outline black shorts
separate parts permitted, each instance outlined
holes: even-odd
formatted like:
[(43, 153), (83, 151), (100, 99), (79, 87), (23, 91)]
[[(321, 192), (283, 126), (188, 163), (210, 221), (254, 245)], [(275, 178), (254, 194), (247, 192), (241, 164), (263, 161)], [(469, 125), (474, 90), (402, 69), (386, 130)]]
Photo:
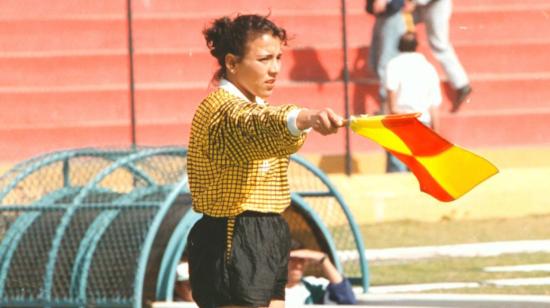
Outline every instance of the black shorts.
[(201, 308), (205, 308), (234, 305), (243, 306), (268, 306), (270, 301), (274, 299), (284, 300), (287, 277), (287, 268), (290, 245), (290, 234), (288, 225), (282, 216), (278, 214), (266, 214), (248, 211), (234, 218), (216, 218), (204, 215), (193, 227), (188, 238), (190, 281), (194, 300)]

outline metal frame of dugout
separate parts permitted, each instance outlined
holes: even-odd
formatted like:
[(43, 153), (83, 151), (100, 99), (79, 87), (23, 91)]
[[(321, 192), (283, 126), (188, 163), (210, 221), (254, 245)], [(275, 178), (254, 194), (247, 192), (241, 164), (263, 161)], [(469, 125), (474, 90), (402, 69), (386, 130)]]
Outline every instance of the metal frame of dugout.
[[(178, 147), (127, 149), (78, 149), (51, 153), (30, 159), (17, 165), (0, 177), (0, 307), (140, 307), (150, 302), (172, 300), (176, 267), (185, 252), (187, 234), (193, 225), (201, 216), (192, 210), (190, 196), (188, 191), (186, 149)], [(309, 248), (325, 251), (339, 270), (366, 291), (368, 287), (368, 268), (362, 238), (351, 214), (342, 197), (320, 170), (299, 156), (293, 156), (288, 170), (293, 203), (283, 214), (289, 225), (293, 236)], [(316, 268), (307, 268), (307, 273), (316, 274)]]

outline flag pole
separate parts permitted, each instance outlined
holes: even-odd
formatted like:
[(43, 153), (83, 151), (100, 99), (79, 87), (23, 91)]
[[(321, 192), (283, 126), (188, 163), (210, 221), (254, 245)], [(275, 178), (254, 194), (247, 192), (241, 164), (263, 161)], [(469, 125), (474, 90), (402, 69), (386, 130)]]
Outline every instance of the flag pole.
[[(343, 60), (343, 79), (344, 93), (345, 113), (345, 117), (347, 120), (350, 116), (349, 95), (348, 91), (349, 75), (347, 53), (347, 22), (346, 18), (347, 14), (346, 9), (346, 0), (341, 0), (342, 29), (342, 38)], [(350, 130), (349, 125), (346, 125), (345, 136), (345, 171), (346, 175), (350, 176), (352, 172), (352, 161), (351, 157), (350, 136)]]

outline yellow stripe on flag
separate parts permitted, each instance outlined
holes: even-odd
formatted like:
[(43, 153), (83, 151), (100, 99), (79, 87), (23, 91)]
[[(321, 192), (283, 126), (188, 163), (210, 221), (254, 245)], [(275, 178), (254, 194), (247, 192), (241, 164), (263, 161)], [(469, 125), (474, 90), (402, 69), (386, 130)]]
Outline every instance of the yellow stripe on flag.
[(428, 171), (435, 180), (452, 196), (456, 199), (460, 197), (491, 176), (498, 173), (498, 169), (487, 160), (475, 154), (457, 146), (454, 146), (436, 156), (426, 157), (415, 157)]
[(352, 117), (350, 128), (356, 133), (362, 136), (369, 138), (375, 142), (382, 145), (388, 149), (400, 153), (407, 155), (411, 155), (412, 154), (409, 148), (402, 140), (402, 139), (393, 132), (385, 127), (381, 120), (387, 116), (381, 115), (379, 116), (357, 117)]

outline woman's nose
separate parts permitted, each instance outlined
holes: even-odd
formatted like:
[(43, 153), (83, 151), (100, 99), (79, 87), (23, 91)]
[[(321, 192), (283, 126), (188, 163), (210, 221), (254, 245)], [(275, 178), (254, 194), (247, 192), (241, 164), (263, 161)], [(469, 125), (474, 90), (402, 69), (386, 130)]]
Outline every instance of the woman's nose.
[(273, 59), (275, 60), (271, 61), (269, 68), (269, 73), (273, 74), (277, 74), (280, 72), (281, 68), (281, 61), (277, 59)]

